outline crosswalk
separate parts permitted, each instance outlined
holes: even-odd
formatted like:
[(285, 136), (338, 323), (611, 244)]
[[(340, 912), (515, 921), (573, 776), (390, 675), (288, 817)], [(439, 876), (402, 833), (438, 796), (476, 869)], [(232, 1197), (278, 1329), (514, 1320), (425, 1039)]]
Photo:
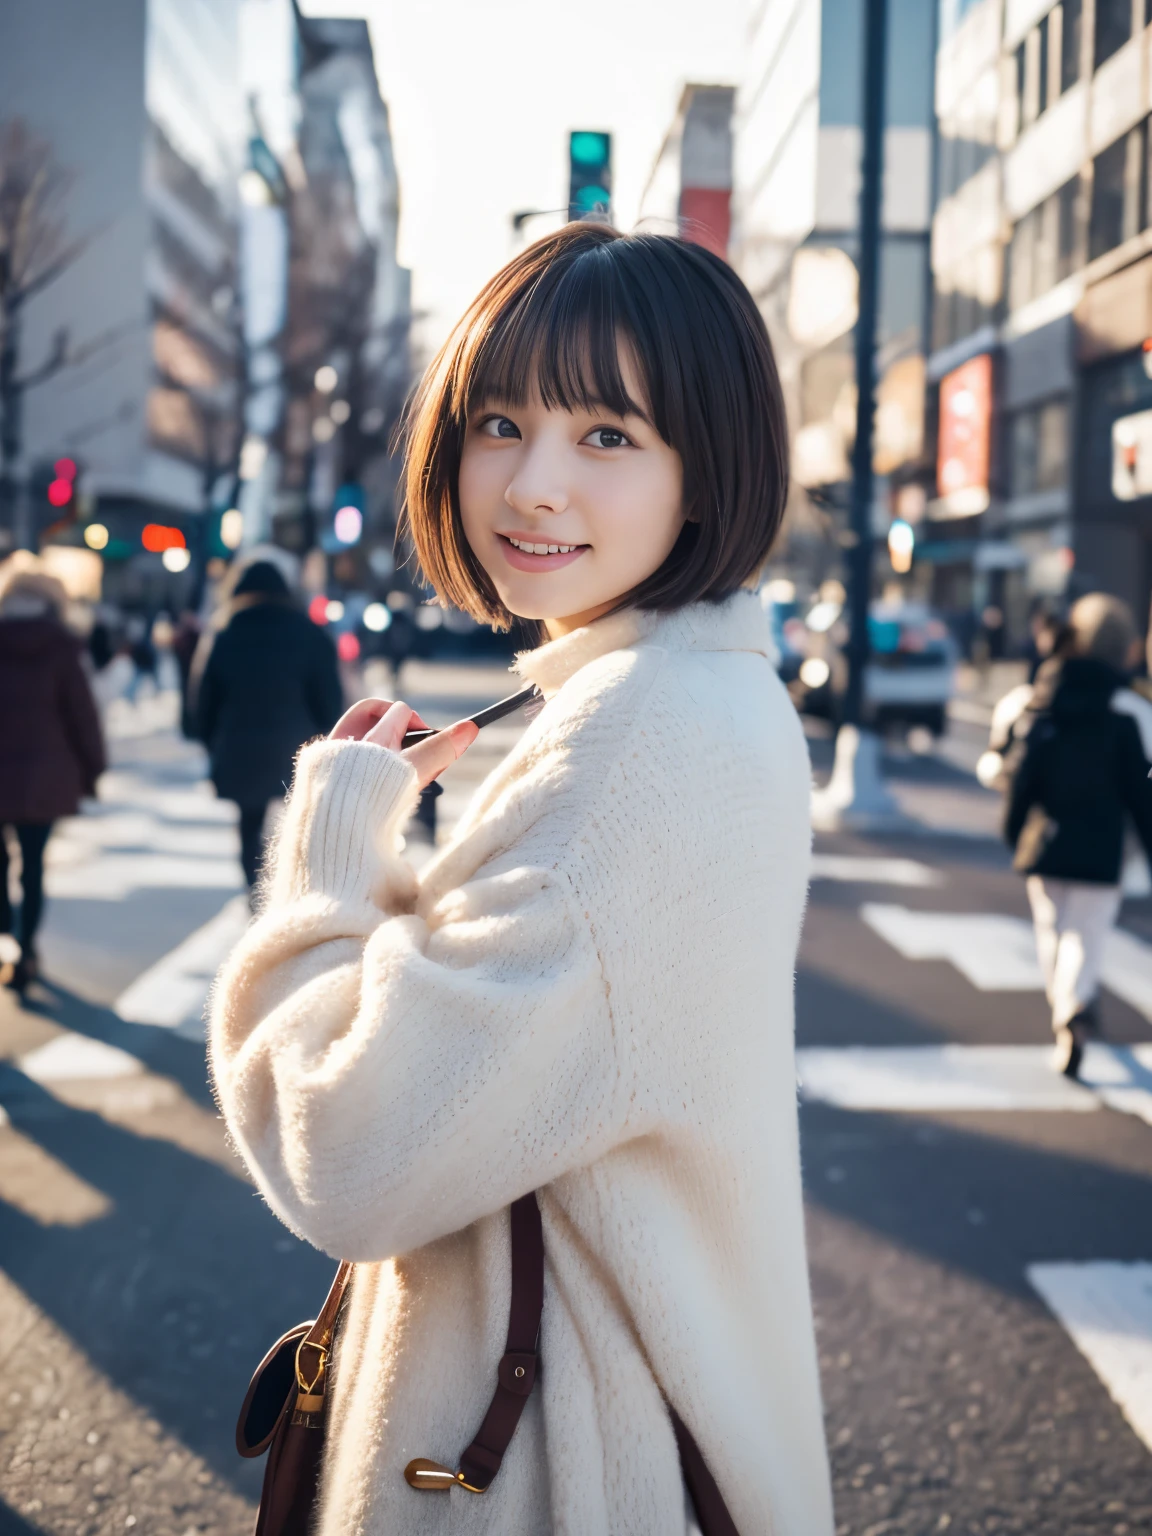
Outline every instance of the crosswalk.
[[(1152, 1125), (1152, 1041), (1125, 1045), (1093, 1041), (1086, 1049), (1080, 1081), (1072, 1082), (1052, 1071), (1050, 1044), (974, 1044), (945, 1040), (915, 1045), (854, 1044), (800, 1048), (796, 1054), (800, 1101), (852, 1112), (907, 1115), (1040, 1113), (1079, 1116), (1111, 1110)], [(970, 986), (974, 1011), (995, 993), (1007, 999), (1044, 991), (1030, 922), (1003, 912), (948, 910), (932, 903), (934, 893), (950, 885), (944, 873), (930, 865), (910, 869), (869, 856), (818, 854), (812, 877), (860, 888), (859, 921), (897, 960), (916, 968), (930, 962), (947, 964)], [(1026, 1268), (1028, 1282), (1087, 1361), (1136, 1434), (1152, 1452), (1152, 1237), (1149, 1233), (1149, 1262), (1120, 1263), (1105, 1255), (1089, 1261), (1033, 1263)], [(1152, 1022), (1152, 947), (1130, 932), (1118, 929), (1109, 939), (1102, 970), (1102, 986)], [(924, 907), (879, 899), (867, 888), (885, 885), (919, 889)]]
[[(108, 995), (112, 1011), (124, 1024), (165, 1032), (192, 1043), (204, 1040), (203, 1012), (213, 977), (250, 920), (237, 863), (233, 815), (191, 771), (183, 780), (155, 773), (144, 759), (115, 769), (105, 781), (100, 809), (70, 823), (53, 843), (47, 890), (59, 910), (70, 902), (133, 903), (146, 898), (158, 910), (193, 891), (202, 893), (197, 915), (167, 952), (130, 972)], [(931, 1044), (807, 1046), (796, 1053), (801, 1101), (851, 1112), (898, 1114), (1039, 1112), (1079, 1116), (1118, 1111), (1152, 1127), (1152, 1041), (1127, 1046), (1091, 1043), (1079, 1084), (1051, 1072), (1048, 1044), (969, 1044), (943, 1039)], [(1030, 923), (1005, 912), (947, 910), (959, 900), (951, 872), (921, 857), (820, 850), (813, 860), (814, 892), (828, 891), (891, 956), (894, 967), (945, 963), (969, 986), (974, 1010), (993, 993), (1011, 997), (1043, 992)], [(1104, 1253), (1096, 1261), (1031, 1265), (1027, 1279), (1097, 1374), (1132, 1426), (1152, 1451), (1152, 1234), (1146, 1263), (1120, 1264)], [(14, 1064), (51, 1097), (78, 1080), (131, 1085), (149, 1070), (129, 1050), (63, 1029), (54, 1038), (22, 1055)], [(1110, 940), (1103, 972), (1104, 987), (1152, 1022), (1152, 947), (1130, 932), (1118, 931)]]
[(122, 1020), (169, 1029), (187, 1039), (203, 1039), (205, 1005), (212, 980), (251, 919), (246, 897), (238, 895), (226, 904), (218, 914), (133, 981), (116, 999), (113, 1009)]

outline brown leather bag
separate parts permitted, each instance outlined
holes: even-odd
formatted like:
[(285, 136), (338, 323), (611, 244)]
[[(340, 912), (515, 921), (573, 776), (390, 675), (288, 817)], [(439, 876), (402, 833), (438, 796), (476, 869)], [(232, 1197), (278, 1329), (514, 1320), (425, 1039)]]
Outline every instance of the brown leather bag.
[[(352, 1268), (346, 1261), (340, 1267), (318, 1319), (290, 1330), (272, 1347), (253, 1376), (238, 1420), (236, 1442), (242, 1457), (269, 1453), (255, 1536), (310, 1536), (323, 1452), (328, 1371), (339, 1311)], [(403, 1471), (410, 1486), (421, 1491), (447, 1491), (455, 1486), (477, 1495), (486, 1491), (498, 1473), (539, 1372), (537, 1349), (544, 1294), (544, 1249), (540, 1212), (535, 1193), (518, 1199), (510, 1208), (512, 1273), (509, 1326), (506, 1349), (497, 1369), (497, 1386), (485, 1419), (454, 1470), (427, 1458), (414, 1458)], [(740, 1536), (691, 1432), (670, 1407), (683, 1475), (703, 1536)]]

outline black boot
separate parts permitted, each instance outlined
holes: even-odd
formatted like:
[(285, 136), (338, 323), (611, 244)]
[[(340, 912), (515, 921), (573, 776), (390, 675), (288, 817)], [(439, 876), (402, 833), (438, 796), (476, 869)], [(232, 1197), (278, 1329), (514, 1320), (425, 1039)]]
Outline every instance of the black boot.
[(1097, 1033), (1097, 1024), (1094, 1011), (1090, 1008), (1083, 1010), (1056, 1032), (1056, 1042), (1053, 1064), (1055, 1070), (1072, 1080), (1078, 1080), (1085, 1046), (1089, 1037)]

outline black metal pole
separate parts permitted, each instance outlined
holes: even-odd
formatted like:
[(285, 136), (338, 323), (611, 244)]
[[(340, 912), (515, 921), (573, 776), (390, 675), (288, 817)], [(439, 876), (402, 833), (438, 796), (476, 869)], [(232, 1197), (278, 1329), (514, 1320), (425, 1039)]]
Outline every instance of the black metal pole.
[(851, 541), (847, 553), (847, 589), (850, 623), (848, 650), (848, 682), (841, 721), (859, 727), (864, 716), (864, 679), (869, 653), (868, 615), (871, 593), (873, 544), (872, 509), (874, 495), (873, 454), (876, 381), (876, 347), (884, 151), (886, 54), (888, 0), (864, 0), (861, 182), (857, 261), (859, 288), (855, 348), (857, 395), (856, 432), (853, 452), (850, 524)]

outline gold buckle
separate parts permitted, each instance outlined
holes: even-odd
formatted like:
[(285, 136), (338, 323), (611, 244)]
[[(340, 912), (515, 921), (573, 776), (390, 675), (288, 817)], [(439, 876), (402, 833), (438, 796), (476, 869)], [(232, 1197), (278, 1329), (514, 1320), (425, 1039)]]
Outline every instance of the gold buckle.
[[(307, 1396), (317, 1395), (315, 1389), (321, 1382), (326, 1370), (327, 1348), (320, 1343), (310, 1342), (304, 1336), (298, 1345), (295, 1360), (295, 1368), (298, 1385), (301, 1394)], [(306, 1379), (301, 1368), (301, 1352), (306, 1347), (314, 1349), (318, 1352), (318, 1363), (315, 1374), (310, 1382)]]
[(453, 1486), (459, 1486), (472, 1493), (483, 1494), (487, 1489), (468, 1484), (462, 1471), (454, 1471), (432, 1460), (425, 1458), (415, 1458), (404, 1468), (404, 1476), (410, 1487), (422, 1491), (447, 1491)]

